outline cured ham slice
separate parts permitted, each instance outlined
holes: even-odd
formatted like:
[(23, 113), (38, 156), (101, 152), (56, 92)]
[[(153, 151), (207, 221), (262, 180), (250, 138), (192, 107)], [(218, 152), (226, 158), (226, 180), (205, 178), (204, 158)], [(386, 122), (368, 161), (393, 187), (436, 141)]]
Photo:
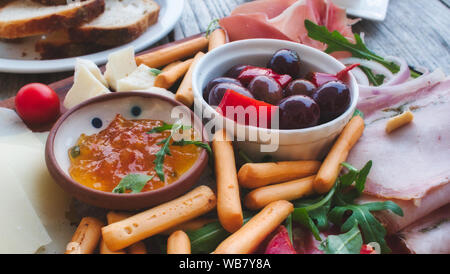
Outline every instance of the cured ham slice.
[[(384, 103), (382, 108), (365, 117), (366, 128), (362, 137), (352, 150), (347, 161), (357, 167), (369, 160), (373, 160), (373, 166), (367, 180), (365, 191), (366, 195), (360, 202), (383, 201), (390, 199), (397, 203), (404, 211), (404, 217), (400, 217), (388, 212), (376, 212), (377, 216), (387, 228), (389, 234), (393, 234), (450, 202), (450, 83), (450, 78), (430, 88), (421, 90), (419, 93), (403, 94), (403, 100), (387, 108)], [(414, 121), (388, 135), (385, 131), (387, 119), (407, 109), (411, 109), (414, 114)]]
[(422, 219), (409, 226), (398, 234), (399, 236), (409, 251), (416, 254), (450, 254), (450, 203)]
[(243, 4), (237, 7), (230, 15), (244, 14), (261, 13), (266, 14), (269, 19), (270, 19), (279, 15), (298, 0), (260, 0), (258, 1), (254, 1)]
[(336, 7), (331, 1), (321, 0), (260, 0), (244, 4), (236, 8), (231, 15), (220, 20), (220, 25), (226, 30), (231, 41), (256, 38), (269, 38), (289, 40), (315, 47), (321, 50), (326, 49), (325, 45), (308, 37), (307, 31), (303, 22), (307, 19), (317, 24), (326, 26), (331, 31), (336, 30), (353, 40), (353, 34), (350, 26), (358, 20), (347, 19), (345, 10)]

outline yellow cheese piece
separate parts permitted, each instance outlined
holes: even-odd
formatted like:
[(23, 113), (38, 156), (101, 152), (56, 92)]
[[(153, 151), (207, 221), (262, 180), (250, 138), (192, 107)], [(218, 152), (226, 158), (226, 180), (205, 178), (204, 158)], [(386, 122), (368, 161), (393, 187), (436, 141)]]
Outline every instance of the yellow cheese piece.
[[(44, 150), (43, 146), (40, 148), (32, 148), (23, 146), (4, 144), (0, 144), (0, 161), (10, 167), (18, 181), (21, 185), (42, 223), (46, 229), (52, 240), (51, 244), (46, 246), (45, 253), (61, 253), (65, 250), (65, 245), (69, 242), (75, 229), (66, 218), (66, 214), (69, 210), (71, 199), (53, 180), (48, 172), (45, 162)], [(0, 173), (0, 181), (3, 181), (3, 175)]]
[(0, 159), (0, 189), (0, 219), (2, 223), (0, 227), (0, 254), (27, 254), (34, 253), (42, 246), (49, 244), (51, 240), (40, 220), (27, 197), (17, 177), (5, 163), (5, 159)]
[(69, 109), (91, 98), (104, 94), (110, 93), (109, 89), (104, 86), (89, 70), (86, 66), (79, 66), (75, 74), (74, 79), (74, 83), (72, 87), (68, 92), (65, 98), (64, 102), (64, 106)]
[(75, 75), (77, 72), (79, 67), (82, 66), (83, 66), (89, 70), (95, 78), (101, 82), (106, 87), (108, 87), (108, 84), (106, 80), (101, 71), (95, 63), (90, 60), (86, 59), (78, 58), (76, 59), (75, 70)]
[(106, 65), (106, 70), (104, 76), (108, 83), (110, 87), (111, 87), (115, 90), (117, 90), (118, 81), (128, 76), (132, 73), (137, 69), (137, 65), (135, 59), (134, 47), (128, 47), (113, 53), (108, 56), (108, 61)]

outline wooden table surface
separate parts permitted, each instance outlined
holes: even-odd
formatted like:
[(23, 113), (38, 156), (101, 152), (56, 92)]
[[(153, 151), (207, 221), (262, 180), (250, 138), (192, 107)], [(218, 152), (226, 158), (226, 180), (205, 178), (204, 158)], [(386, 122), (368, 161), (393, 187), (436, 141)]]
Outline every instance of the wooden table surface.
[[(354, 32), (365, 32), (365, 41), (370, 49), (382, 56), (392, 55), (405, 58), (410, 65), (424, 67), (432, 70), (438, 67), (442, 68), (446, 74), (450, 74), (450, 9), (446, 0), (391, 0), (386, 21), (378, 22), (364, 20), (354, 26)], [(171, 33), (158, 44), (160, 44), (190, 36), (206, 30), (207, 26), (213, 19), (223, 17), (229, 14), (236, 6), (250, 0), (186, 0), (185, 11), (180, 21)], [(0, 100), (8, 98), (15, 95), (20, 87), (28, 83), (35, 82), (50, 83), (71, 76), (74, 72), (62, 72), (64, 73), (40, 74), (20, 74), (0, 73)]]

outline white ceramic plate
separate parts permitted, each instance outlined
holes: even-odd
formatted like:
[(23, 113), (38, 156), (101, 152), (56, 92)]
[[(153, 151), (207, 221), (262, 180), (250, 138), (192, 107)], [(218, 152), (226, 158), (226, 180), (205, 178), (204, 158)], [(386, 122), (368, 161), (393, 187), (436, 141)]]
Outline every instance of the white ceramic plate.
[(389, 0), (333, 0), (334, 3), (341, 7), (346, 8), (348, 14), (358, 17), (370, 20), (381, 21), (385, 19), (389, 2)]
[[(70, 58), (51, 60), (35, 60), (40, 56), (34, 52), (34, 39), (30, 39), (23, 43), (7, 43), (0, 40), (0, 72), (25, 73), (44, 73), (66, 71), (74, 70), (75, 58)], [(106, 63), (108, 55), (112, 52), (116, 51), (120, 48), (132, 45), (135, 47), (135, 51), (138, 52), (159, 41), (170, 32), (181, 17), (184, 5), (184, 0), (154, 0), (160, 5), (161, 9), (157, 24), (153, 25), (141, 36), (128, 44), (115, 48), (92, 54), (83, 56), (83, 58), (89, 59), (99, 65)]]

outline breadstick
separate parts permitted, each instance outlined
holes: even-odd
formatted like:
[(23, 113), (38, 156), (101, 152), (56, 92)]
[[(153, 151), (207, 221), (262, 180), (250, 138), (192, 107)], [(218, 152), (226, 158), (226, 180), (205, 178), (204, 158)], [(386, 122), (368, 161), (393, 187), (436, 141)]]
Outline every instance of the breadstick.
[(227, 40), (226, 34), (224, 30), (219, 28), (218, 28), (211, 33), (209, 37), (209, 49), (207, 50), (211, 51), (216, 48), (225, 44), (226, 44)]
[(127, 253), (123, 250), (112, 251), (108, 248), (103, 239), (100, 241), (100, 245), (99, 248), (100, 254), (125, 254)]
[(345, 127), (341, 134), (326, 157), (319, 170), (314, 182), (314, 188), (316, 192), (322, 194), (328, 192), (333, 187), (341, 169), (341, 163), (345, 162), (350, 151), (362, 135), (364, 128), (364, 120), (359, 116), (354, 116)]
[(238, 178), (240, 186), (247, 188), (256, 188), (264, 186), (301, 178), (316, 174), (320, 167), (321, 162), (317, 161), (286, 161), (284, 162), (258, 163), (248, 163), (242, 166), (238, 173)]
[(388, 133), (388, 134), (397, 129), (413, 121), (414, 116), (411, 111), (406, 111), (399, 115), (394, 117), (388, 120), (387, 124), (386, 125), (386, 133)]
[(168, 47), (145, 54), (136, 57), (135, 59), (138, 66), (144, 64), (152, 68), (159, 68), (178, 60), (195, 55), (202, 50), (206, 49), (209, 43), (208, 39), (203, 36), (197, 38)]
[(199, 186), (188, 193), (176, 199), (145, 211), (119, 222), (111, 224), (102, 228), (102, 235), (105, 242), (111, 250), (118, 250), (129, 246), (137, 242), (166, 230), (172, 227), (202, 215), (216, 207), (216, 197), (212, 190), (206, 186)]
[(181, 83), (179, 88), (176, 93), (175, 98), (177, 101), (181, 102), (187, 106), (191, 107), (194, 101), (194, 97), (192, 89), (192, 78), (194, 69), (196, 65), (201, 59), (205, 54), (202, 52), (198, 52), (200, 53), (197, 53), (182, 82)]
[(183, 62), (179, 60), (174, 62), (173, 62), (166, 66), (161, 70), (163, 72), (167, 71), (179, 64)]
[(312, 176), (300, 179), (299, 179), (284, 183), (262, 187), (254, 190), (247, 194), (244, 200), (244, 203), (247, 208), (251, 210), (254, 210), (262, 208), (268, 204), (275, 201), (282, 200), (289, 200), (287, 201), (295, 200), (309, 195), (314, 194), (313, 183), (315, 176)]
[(176, 226), (168, 230), (161, 232), (161, 234), (165, 235), (169, 235), (178, 230), (188, 231), (191, 230), (196, 230), (201, 228), (210, 223), (218, 221), (216, 219), (198, 218), (197, 219), (191, 220), (189, 221)]
[(222, 242), (213, 253), (216, 254), (250, 254), (255, 251), (262, 241), (283, 222), (294, 209), (293, 204), (284, 200), (279, 200), (281, 201), (272, 202), (250, 220), (240, 229)]
[(167, 241), (167, 254), (191, 254), (191, 247), (190, 240), (188, 236), (184, 231), (178, 230), (171, 234)]
[(225, 230), (232, 233), (238, 230), (243, 224), (243, 216), (236, 170), (234, 153), (232, 144), (229, 140), (225, 130), (222, 129), (215, 133), (213, 140), (212, 147), (214, 154), (216, 179), (217, 183), (217, 211), (220, 223), (221, 223)]
[(132, 214), (130, 213), (123, 212), (109, 211), (106, 216), (108, 224), (110, 224), (118, 222), (123, 220), (132, 216)]
[(66, 248), (65, 254), (92, 254), (96, 248), (99, 242), (101, 234), (101, 230), (103, 223), (99, 220), (95, 218), (91, 217), (84, 217), (81, 221), (76, 230), (70, 242)]
[(165, 71), (164, 71), (156, 77), (154, 84), (157, 87), (168, 89), (173, 86), (176, 82), (184, 76), (191, 66), (194, 59), (190, 59), (173, 66)]
[(140, 241), (136, 243), (131, 245), (126, 249), (128, 254), (147, 254), (147, 250), (145, 244), (141, 241)]

